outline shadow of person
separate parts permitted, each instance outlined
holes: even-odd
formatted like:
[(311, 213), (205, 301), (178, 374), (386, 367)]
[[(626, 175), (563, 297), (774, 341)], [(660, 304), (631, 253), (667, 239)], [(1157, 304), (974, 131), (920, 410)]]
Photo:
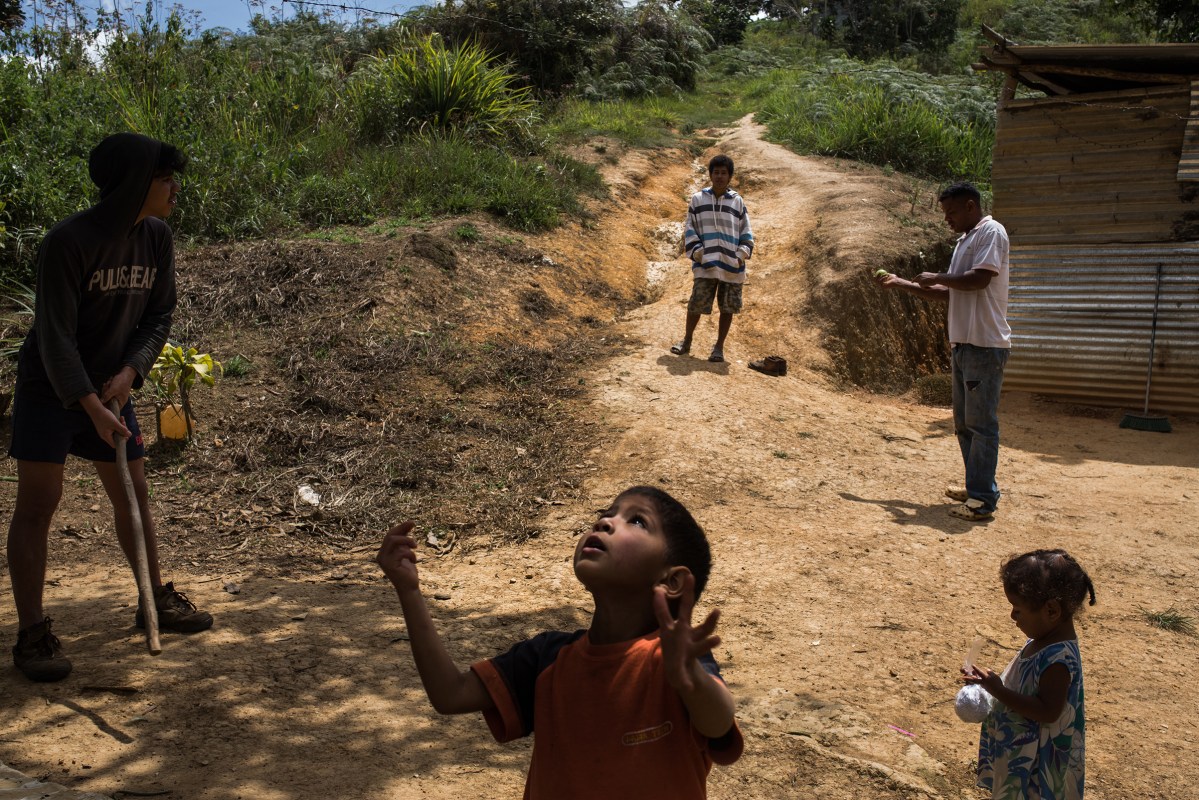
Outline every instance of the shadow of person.
[(671, 375), (686, 376), (698, 372), (705, 372), (722, 375), (729, 375), (729, 365), (728, 361), (718, 362), (712, 362), (708, 360), (687, 355), (664, 354), (657, 359), (657, 363), (663, 366)]
[(840, 497), (848, 501), (876, 505), (882, 507), (890, 513), (897, 524), (920, 526), (937, 530), (948, 535), (960, 535), (968, 532), (975, 525), (990, 523), (990, 519), (974, 522), (969, 522), (949, 517), (947, 511), (953, 504), (922, 505), (903, 500), (893, 499), (875, 499), (865, 498), (846, 492), (838, 492)]

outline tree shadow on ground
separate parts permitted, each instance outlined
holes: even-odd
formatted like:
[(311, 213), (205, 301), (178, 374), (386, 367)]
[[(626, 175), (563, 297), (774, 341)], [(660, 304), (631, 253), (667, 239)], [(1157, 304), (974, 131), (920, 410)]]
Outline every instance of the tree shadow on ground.
[[(189, 636), (164, 632), (161, 657), (147, 655), (142, 632), (132, 626), (132, 607), (120, 575), (82, 592), (65, 581), (47, 591), (47, 608), (76, 668), (66, 680), (52, 684), (29, 683), (13, 668), (0, 669), (0, 689), (5, 710), (0, 722), (0, 760), (30, 775), (89, 791), (169, 791), (173, 797), (305, 799), (317, 796), (380, 797), (396, 792), (397, 780), (468, 772), (494, 772), (499, 783), (520, 787), (528, 760), (528, 744), (495, 745), (480, 714), (444, 718), (432, 711), (416, 673), (393, 592), (386, 583), (343, 585), (245, 580), (239, 595), (210, 598), (217, 624), (210, 632)], [(587, 626), (586, 613), (566, 605), (498, 615), (491, 606), (456, 607), (432, 599), (433, 615), (452, 655), (463, 666), (496, 654), (535, 632), (551, 629), (572, 630)], [(42, 762), (39, 743), (53, 741), (57, 729), (81, 725), (94, 728), (95, 748), (75, 755), (70, 764)], [(4, 632), (11, 639), (16, 626), (8, 624)], [(4, 619), (13, 619), (5, 601)]]

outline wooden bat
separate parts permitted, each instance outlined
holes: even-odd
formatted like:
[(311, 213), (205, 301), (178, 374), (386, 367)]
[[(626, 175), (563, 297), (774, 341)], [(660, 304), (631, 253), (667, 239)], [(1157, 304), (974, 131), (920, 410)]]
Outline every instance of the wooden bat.
[[(159, 636), (158, 618), (150, 576), (145, 536), (139, 505), (128, 465), (126, 438), (117, 437), (116, 452), (116, 464), (125, 491), (130, 512), (136, 561), (135, 574), (145, 626), (146, 641), (150, 654), (156, 656), (162, 652)], [(108, 408), (116, 417), (120, 418), (120, 408), (115, 399), (109, 402)]]

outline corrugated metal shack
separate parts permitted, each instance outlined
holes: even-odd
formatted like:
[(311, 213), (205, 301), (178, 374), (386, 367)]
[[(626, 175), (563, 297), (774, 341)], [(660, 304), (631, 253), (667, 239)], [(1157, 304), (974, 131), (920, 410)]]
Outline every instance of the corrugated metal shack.
[[(993, 45), (974, 69), (1004, 71), (1008, 76), (999, 103), (992, 175), (995, 217), (1007, 227), (1012, 242), (1009, 317), (1013, 330), (1013, 350), (1004, 386), (1085, 403), (1141, 409), (1149, 387), (1151, 410), (1199, 413), (1199, 44), (1020, 46), (988, 30)], [(1045, 95), (1015, 99), (1017, 83)]]

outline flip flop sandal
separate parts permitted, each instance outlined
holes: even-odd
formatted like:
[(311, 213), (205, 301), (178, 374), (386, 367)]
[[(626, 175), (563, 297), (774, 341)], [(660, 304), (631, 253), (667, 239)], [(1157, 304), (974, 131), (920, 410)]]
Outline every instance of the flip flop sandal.
[(966, 503), (971, 498), (965, 488), (954, 486), (948, 486), (944, 492), (944, 496), (959, 503)]
[(690, 345), (684, 342), (680, 342), (670, 346), (670, 353), (677, 355), (684, 355), (690, 353)]
[(708, 361), (717, 363), (724, 362), (724, 358), (722, 350), (714, 348), (708, 358)]
[(982, 501), (972, 498), (962, 505), (956, 506), (949, 509), (948, 514), (953, 517), (968, 521), (979, 521), (990, 519), (993, 515), (993, 510), (986, 510)]

